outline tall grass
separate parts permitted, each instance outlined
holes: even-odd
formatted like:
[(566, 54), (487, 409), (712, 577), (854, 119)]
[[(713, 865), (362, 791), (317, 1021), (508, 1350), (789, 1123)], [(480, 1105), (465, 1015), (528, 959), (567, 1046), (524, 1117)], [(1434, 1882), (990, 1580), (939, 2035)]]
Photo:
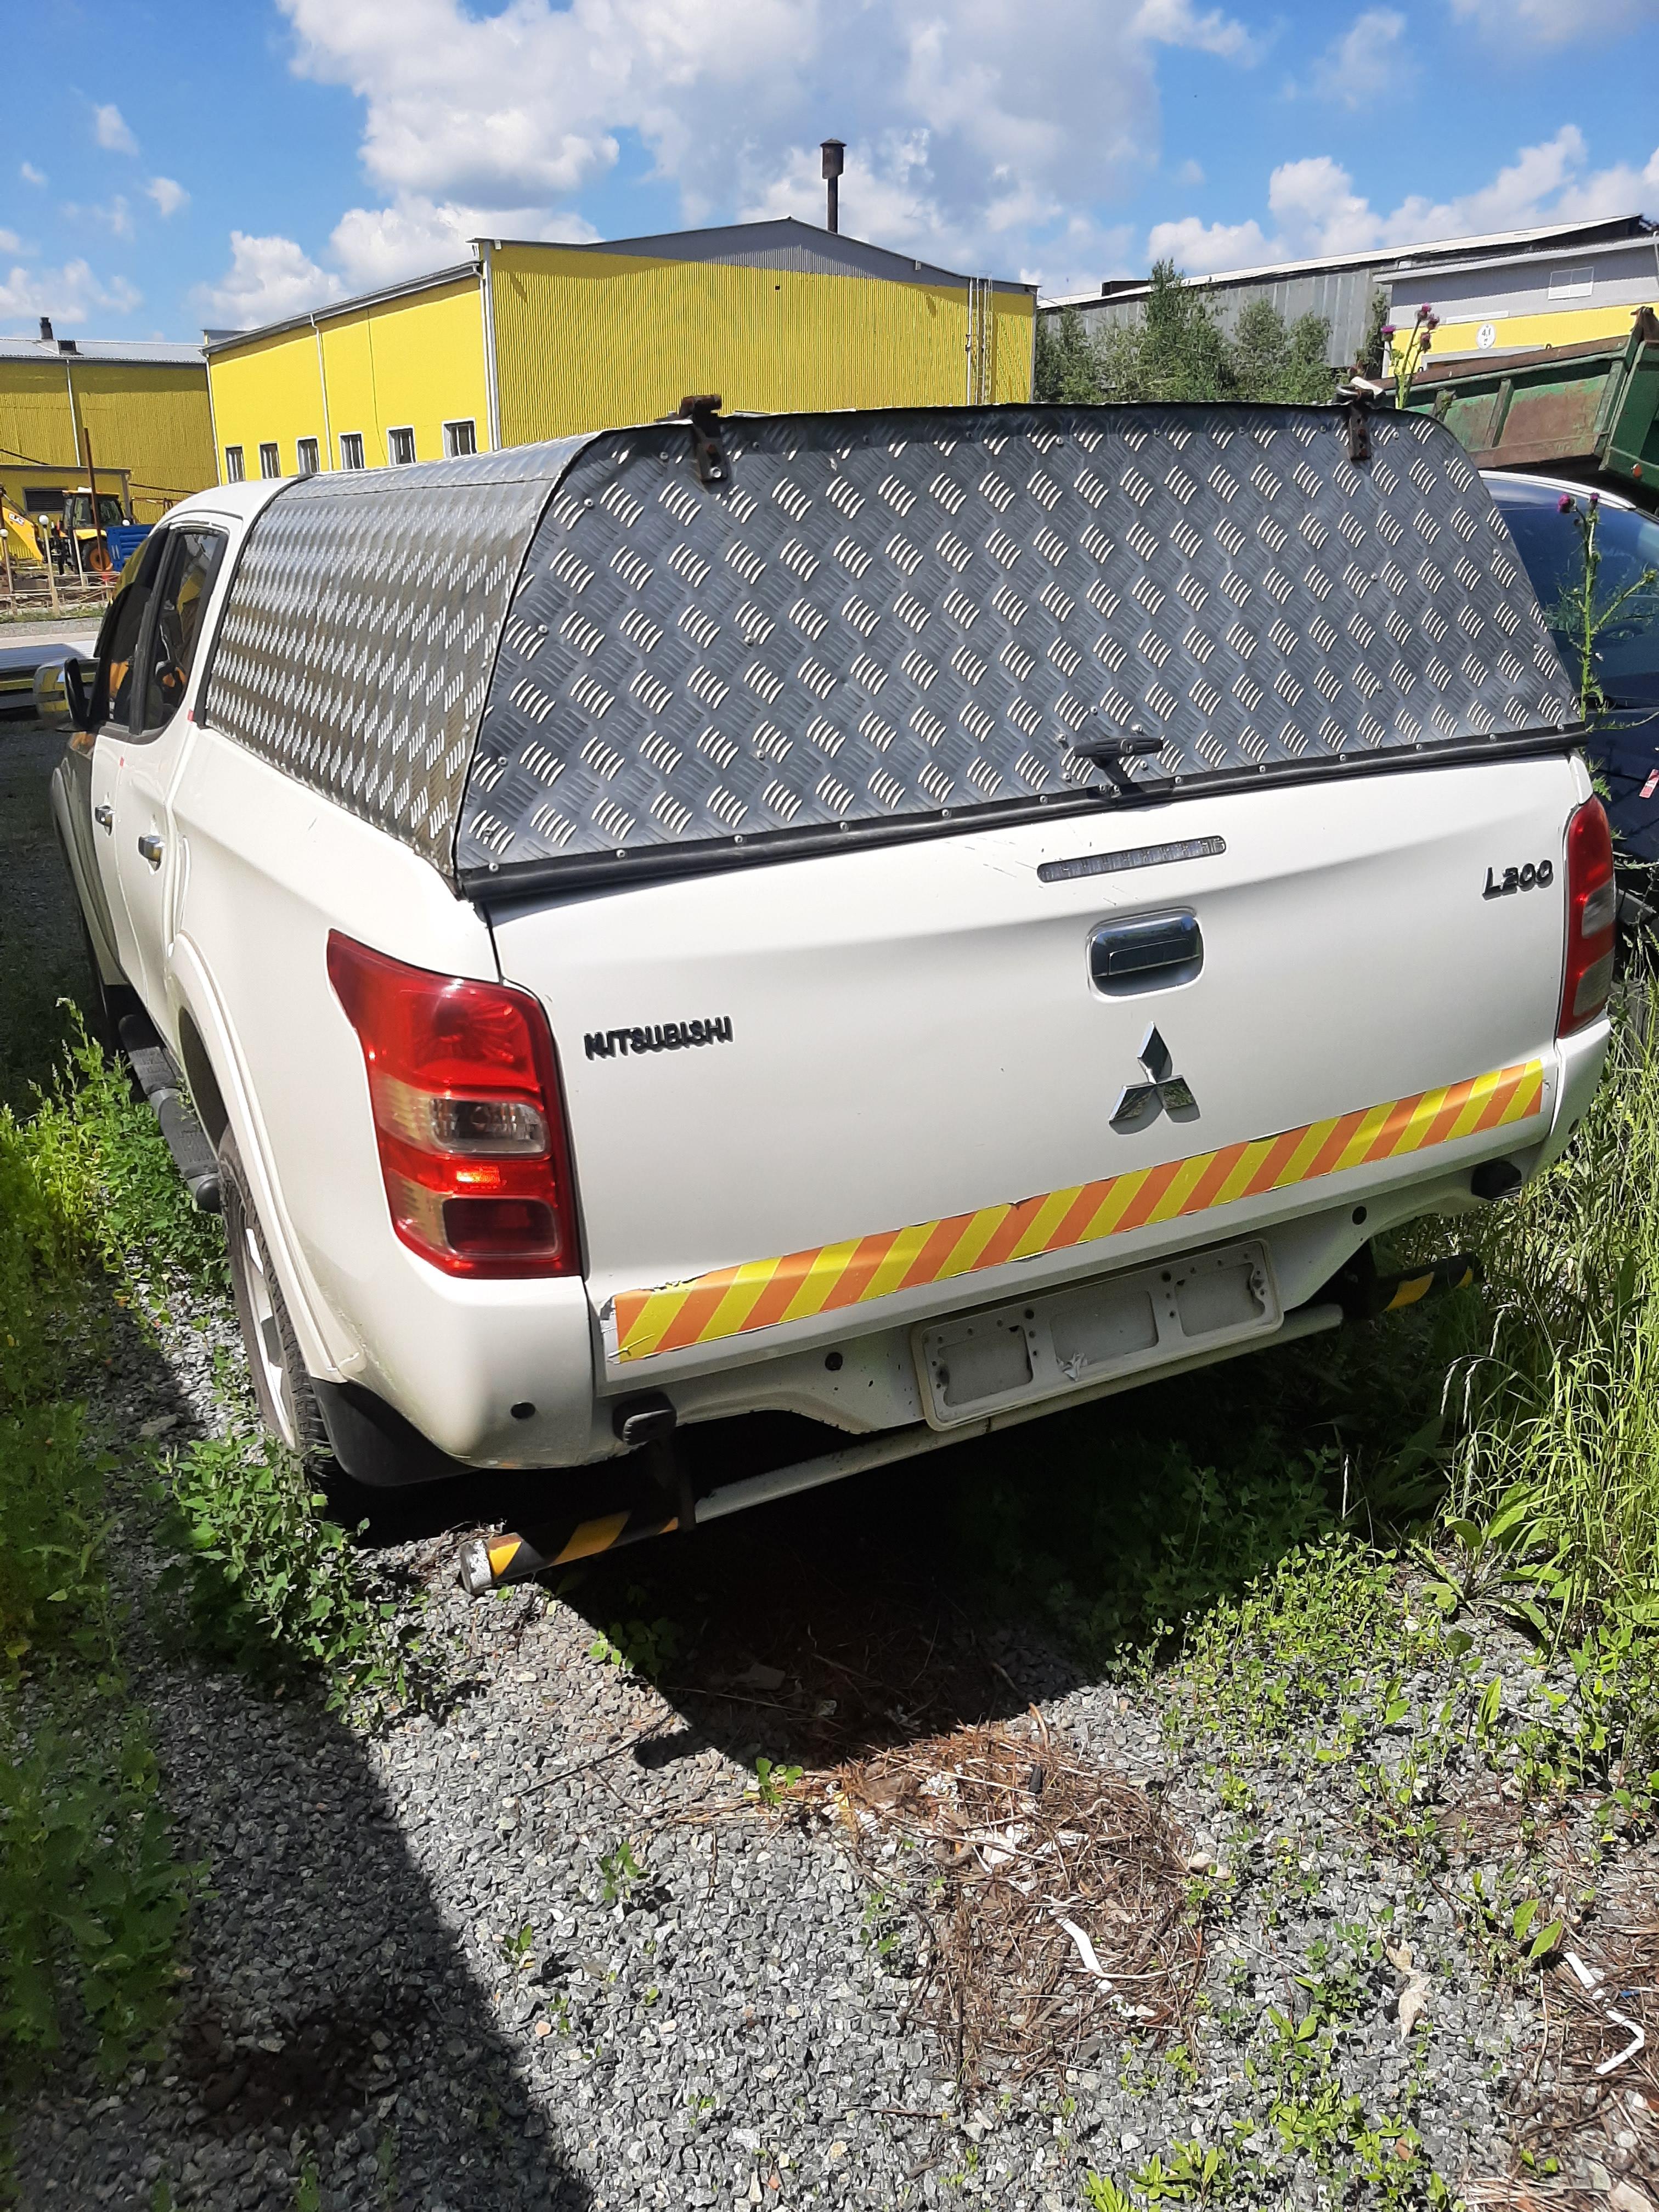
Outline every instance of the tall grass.
[(1535, 1541), (1559, 1554), (1570, 1613), (1612, 1610), (1659, 1620), (1659, 1042), (1650, 1024), (1627, 1018), (1617, 1024), (1603, 1081), (1565, 1156), (1511, 1203), (1494, 1209), (1485, 1225), (1488, 1328), (1483, 1347), (1454, 1370), (1449, 1388), (1462, 1416), (1454, 1503), (1465, 1517), (1486, 1517), (1511, 1493), (1523, 1498)]

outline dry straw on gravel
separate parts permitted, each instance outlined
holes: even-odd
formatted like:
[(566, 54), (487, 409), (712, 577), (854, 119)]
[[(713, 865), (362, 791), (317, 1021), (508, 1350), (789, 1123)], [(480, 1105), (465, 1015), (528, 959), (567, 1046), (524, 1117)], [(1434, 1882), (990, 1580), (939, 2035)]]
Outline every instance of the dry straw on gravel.
[(864, 1877), (914, 1917), (920, 1936), (913, 2005), (933, 2022), (964, 2085), (994, 2071), (1021, 2077), (1084, 2063), (1103, 2040), (1133, 2032), (1161, 2037), (1183, 2030), (1202, 1971), (1202, 1931), (1187, 1901), (1189, 1845), (1144, 1791), (1091, 1765), (1037, 1729), (979, 1725), (883, 1751), (838, 1770), (834, 1785)]

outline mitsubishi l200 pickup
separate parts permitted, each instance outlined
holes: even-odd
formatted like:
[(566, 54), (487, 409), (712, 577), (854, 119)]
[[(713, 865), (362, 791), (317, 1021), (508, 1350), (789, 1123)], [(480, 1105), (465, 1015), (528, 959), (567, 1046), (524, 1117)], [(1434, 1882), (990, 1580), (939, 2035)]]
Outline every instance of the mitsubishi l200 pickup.
[[(1334, 1285), (1380, 1230), (1489, 1203), (1559, 1153), (1598, 1079), (1614, 939), (1611, 854), (1561, 666), (1510, 535), (1455, 439), (1424, 416), (1300, 407), (1026, 407), (726, 417), (688, 402), (679, 418), (435, 465), (222, 487), (181, 501), (153, 533), (104, 623), (94, 665), (70, 671), (54, 804), (103, 996), (198, 1199), (222, 1205), (237, 1302), (262, 1414), (285, 1443), (372, 1484), (501, 1468), (542, 1471), (547, 1532), (474, 1546), (462, 1565), (472, 1588), (1335, 1324)], [(757, 1414), (793, 1441), (781, 1462), (730, 1480)]]

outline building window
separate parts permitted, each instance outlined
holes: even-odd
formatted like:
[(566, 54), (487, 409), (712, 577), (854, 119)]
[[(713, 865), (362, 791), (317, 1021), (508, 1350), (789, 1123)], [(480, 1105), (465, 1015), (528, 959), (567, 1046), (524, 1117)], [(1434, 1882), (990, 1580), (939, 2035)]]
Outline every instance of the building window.
[(225, 450), (225, 480), (228, 483), (240, 483), (245, 480), (244, 450), (240, 445), (228, 447)]
[(274, 479), (282, 476), (278, 443), (273, 442), (261, 442), (259, 449), (261, 476), (266, 479)]
[(1579, 264), (1550, 271), (1548, 295), (1552, 301), (1589, 296), (1592, 294), (1595, 271), (1593, 264)]
[(389, 456), (392, 465), (412, 465), (416, 459), (415, 434), (411, 427), (389, 428), (387, 434)]
[(318, 473), (319, 462), (318, 441), (313, 437), (298, 440), (297, 447), (298, 473), (303, 477)]
[(340, 435), (340, 466), (344, 471), (362, 470), (364, 466), (363, 435), (359, 433), (344, 433)]
[(444, 450), (446, 458), (456, 458), (473, 454), (477, 452), (476, 427), (474, 419), (446, 422), (443, 425)]

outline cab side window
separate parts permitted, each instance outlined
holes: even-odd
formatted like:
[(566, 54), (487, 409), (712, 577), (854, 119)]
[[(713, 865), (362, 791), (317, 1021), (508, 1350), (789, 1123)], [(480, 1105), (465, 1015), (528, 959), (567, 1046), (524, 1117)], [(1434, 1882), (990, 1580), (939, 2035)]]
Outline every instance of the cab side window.
[(97, 672), (90, 715), (91, 726), (95, 729), (106, 722), (130, 727), (132, 697), (132, 672), (146, 611), (167, 555), (167, 534), (158, 531), (143, 544), (130, 566), (126, 581), (106, 612), (96, 647)]
[(200, 639), (206, 607), (227, 539), (217, 531), (185, 526), (170, 532), (167, 555), (156, 589), (145, 648), (146, 676), (139, 731), (155, 733), (168, 722), (183, 701)]

